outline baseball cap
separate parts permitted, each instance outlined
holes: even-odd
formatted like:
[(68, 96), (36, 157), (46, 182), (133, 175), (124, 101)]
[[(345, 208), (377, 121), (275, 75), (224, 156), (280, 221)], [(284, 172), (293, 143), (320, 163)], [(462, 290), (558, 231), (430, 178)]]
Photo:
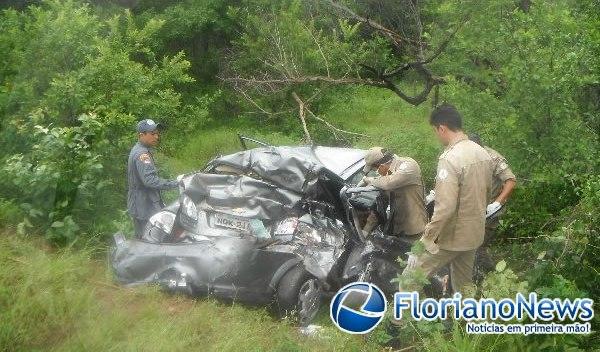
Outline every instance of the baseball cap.
[(373, 147), (368, 150), (364, 158), (365, 162), (365, 165), (363, 169), (364, 172), (367, 173), (376, 167), (380, 164), (391, 154), (381, 147)]
[(139, 121), (136, 129), (138, 133), (146, 132), (150, 132), (155, 130), (160, 129), (164, 126), (160, 123), (156, 123), (154, 120), (150, 119), (144, 119), (140, 121)]

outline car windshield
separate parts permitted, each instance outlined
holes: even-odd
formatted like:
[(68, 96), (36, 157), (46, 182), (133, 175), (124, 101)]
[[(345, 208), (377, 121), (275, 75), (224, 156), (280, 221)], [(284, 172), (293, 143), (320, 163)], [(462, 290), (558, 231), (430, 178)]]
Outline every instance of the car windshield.
[(362, 178), (366, 176), (371, 177), (377, 177), (380, 175), (375, 171), (377, 170), (372, 170), (367, 173), (369, 174), (365, 174), (362, 168), (361, 168), (346, 181), (350, 185), (357, 185), (362, 179)]

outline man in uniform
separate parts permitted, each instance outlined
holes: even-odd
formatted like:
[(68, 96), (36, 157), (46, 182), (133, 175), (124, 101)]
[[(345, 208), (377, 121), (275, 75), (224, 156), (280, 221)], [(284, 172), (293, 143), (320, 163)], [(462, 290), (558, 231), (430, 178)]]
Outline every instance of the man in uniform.
[(488, 251), (489, 246), (495, 237), (496, 230), (499, 224), (499, 219), (504, 210), (498, 211), (507, 201), (512, 193), (516, 185), (516, 177), (510, 168), (505, 158), (495, 150), (483, 144), (479, 135), (474, 133), (469, 135), (469, 139), (483, 147), (488, 153), (492, 160), (492, 199), (494, 201), (487, 206), (487, 215), (499, 212), (486, 222), (484, 242), (477, 252), (478, 261), (484, 271), (488, 272), (494, 268), (495, 264)]
[[(427, 216), (424, 204), (424, 189), (419, 165), (414, 159), (407, 157), (400, 157), (391, 153), (380, 147), (373, 147), (366, 153), (364, 171), (366, 175), (375, 168), (381, 177), (364, 177), (362, 184), (371, 185), (388, 193), (390, 205), (390, 218), (386, 225), (384, 233), (397, 236), (405, 236), (410, 240), (414, 240), (416, 235), (420, 235), (423, 231), (427, 220)], [(365, 228), (367, 234), (372, 230), (373, 220), (373, 213), (368, 218)]]
[(128, 160), (128, 197), (127, 202), (128, 208), (128, 212), (132, 218), (136, 237), (141, 237), (148, 219), (165, 206), (159, 191), (175, 188), (179, 185), (176, 180), (166, 180), (159, 177), (153, 155), (154, 148), (158, 145), (160, 136), (159, 131), (162, 126), (149, 119), (143, 119), (137, 125), (138, 141), (131, 150)]
[(431, 113), (430, 122), (439, 140), (446, 148), (439, 158), (435, 189), (435, 208), (431, 220), (426, 226), (421, 240), (426, 251), (417, 255), (413, 254), (409, 256), (408, 263), (403, 275), (420, 268), (428, 276), (449, 263), (453, 290), (457, 293), (472, 282), (472, 273), (476, 249), (484, 242), (486, 208), (491, 191), (491, 157), (483, 148), (468, 139), (462, 130), (462, 117), (453, 105), (443, 104)]

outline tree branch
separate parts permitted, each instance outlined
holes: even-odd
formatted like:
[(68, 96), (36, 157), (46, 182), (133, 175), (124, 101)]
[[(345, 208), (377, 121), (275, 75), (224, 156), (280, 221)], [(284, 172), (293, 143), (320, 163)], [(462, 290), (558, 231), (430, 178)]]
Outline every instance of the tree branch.
[(339, 128), (333, 125), (324, 119), (319, 117), (310, 110), (304, 101), (300, 98), (296, 92), (292, 92), (292, 95), (300, 107), (301, 114), (301, 119), (303, 124), (303, 128), (306, 135), (310, 138), (307, 128), (304, 116), (304, 111), (308, 112), (313, 118), (325, 124), (332, 132), (335, 138), (339, 139), (336, 132), (351, 135), (365, 137), (370, 137), (364, 134), (353, 132), (347, 131)]
[(295, 92), (292, 92), (292, 95), (294, 99), (295, 99), (299, 106), (299, 117), (301, 121), (306, 140), (307, 144), (308, 144), (312, 145), (313, 143), (312, 139), (308, 130), (307, 127), (305, 119), (305, 105), (304, 103)]
[(468, 19), (469, 14), (467, 14), (459, 23), (449, 35), (442, 41), (438, 47), (428, 58), (421, 62), (422, 64), (426, 64), (430, 63), (443, 53), (450, 42), (456, 34), (462, 27), (466, 22)]
[(319, 121), (323, 123), (332, 130), (338, 132), (356, 136), (366, 137), (370, 138), (370, 136), (366, 134), (358, 133), (345, 130), (336, 127), (324, 119), (314, 114), (311, 110), (307, 109), (307, 110), (311, 115), (314, 118)]
[(292, 84), (315, 83), (320, 82), (338, 84), (350, 84), (367, 85), (385, 88), (386, 86), (385, 82), (371, 79), (346, 77), (342, 78), (337, 78), (322, 76), (302, 76), (298, 77), (267, 78), (261, 79), (254, 78), (232, 77), (226, 78), (221, 77), (221, 79), (227, 82), (254, 85), (267, 85), (272, 84), (276, 85), (281, 84)]
[(444, 79), (440, 77), (434, 76), (432, 74), (425, 66), (421, 65), (414, 65), (415, 69), (424, 80), (425, 81), (425, 85), (421, 92), (414, 96), (409, 96), (403, 92), (400, 88), (391, 81), (387, 76), (382, 79), (387, 83), (387, 88), (391, 90), (397, 94), (401, 98), (411, 104), (416, 106), (427, 100), (428, 96), (431, 91), (433, 87), (444, 82)]
[(333, 0), (329, 0), (328, 3), (334, 8), (340, 11), (350, 18), (358, 22), (363, 23), (373, 29), (384, 34), (386, 36), (387, 36), (396, 47), (400, 48), (402, 42), (408, 42), (415, 43), (415, 41), (409, 39), (402, 36), (398, 33), (376, 22), (371, 19), (363, 17), (357, 14), (349, 8), (342, 4)]

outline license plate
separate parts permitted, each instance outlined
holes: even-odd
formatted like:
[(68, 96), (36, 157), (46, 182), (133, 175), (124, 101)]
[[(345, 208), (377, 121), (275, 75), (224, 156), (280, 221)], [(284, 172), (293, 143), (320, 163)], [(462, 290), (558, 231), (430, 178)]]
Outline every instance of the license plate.
[(214, 214), (213, 217), (214, 221), (213, 222), (214, 225), (229, 228), (238, 230), (246, 232), (250, 232), (250, 224), (249, 220), (232, 216), (225, 214)]

